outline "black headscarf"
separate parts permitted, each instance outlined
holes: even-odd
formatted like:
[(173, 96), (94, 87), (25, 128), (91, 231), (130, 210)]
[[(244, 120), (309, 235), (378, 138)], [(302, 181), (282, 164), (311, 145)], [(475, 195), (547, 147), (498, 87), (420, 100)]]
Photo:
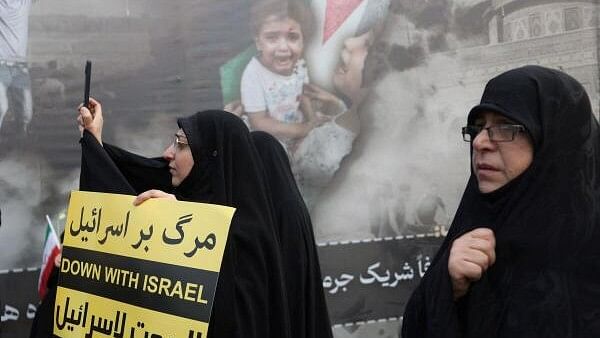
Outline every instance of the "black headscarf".
[(311, 219), (308, 211), (295, 181), (286, 152), (277, 139), (265, 132), (255, 131), (251, 135), (263, 163), (274, 208), (277, 231), (281, 249), (286, 284), (285, 287), (290, 308), (290, 314), (292, 329), (292, 336), (300, 338), (322, 338), (333, 337), (323, 289), (320, 268)]
[(191, 172), (177, 188), (173, 189), (167, 161), (161, 158), (144, 158), (108, 144), (100, 145), (93, 136), (86, 131), (81, 141), (82, 147), (81, 190), (130, 194), (137, 194), (150, 189), (158, 189), (173, 193), (181, 200), (210, 203), (231, 206), (237, 208), (230, 227), (229, 235), (221, 267), (209, 328), (208, 337), (284, 337), (290, 337), (288, 305), (285, 293), (281, 258), (270, 204), (265, 187), (262, 164), (251, 139), (248, 129), (240, 119), (230, 113), (214, 110), (201, 112), (186, 118), (179, 119), (178, 124), (187, 137), (194, 161)]
[[(600, 227), (600, 139), (597, 122), (584, 89), (575, 79), (561, 72), (537, 66), (527, 66), (506, 72), (489, 81), (479, 105), (472, 109), (467, 120), (470, 124), (481, 110), (497, 112), (525, 126), (534, 146), (534, 158), (528, 169), (517, 178), (498, 190), (488, 194), (480, 194), (476, 179), (472, 173), (447, 237), (423, 279), (406, 306), (402, 331), (404, 337), (600, 337)], [(447, 266), (450, 247), (454, 239), (477, 227), (490, 227), (496, 236), (496, 262), (483, 275), (479, 281), (471, 283), (468, 293), (457, 302), (453, 301), (451, 284)]]

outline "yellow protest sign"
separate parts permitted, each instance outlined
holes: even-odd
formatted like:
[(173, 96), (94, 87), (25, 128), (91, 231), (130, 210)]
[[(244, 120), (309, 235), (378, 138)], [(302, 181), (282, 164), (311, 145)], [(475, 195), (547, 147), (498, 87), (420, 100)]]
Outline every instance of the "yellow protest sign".
[(223, 206), (161, 199), (150, 199), (135, 208), (132, 203), (134, 196), (72, 191), (68, 210), (55, 311), (54, 334), (61, 337), (90, 337), (94, 336), (129, 337), (144, 336), (197, 338), (206, 336), (210, 315), (229, 228), (235, 209)]

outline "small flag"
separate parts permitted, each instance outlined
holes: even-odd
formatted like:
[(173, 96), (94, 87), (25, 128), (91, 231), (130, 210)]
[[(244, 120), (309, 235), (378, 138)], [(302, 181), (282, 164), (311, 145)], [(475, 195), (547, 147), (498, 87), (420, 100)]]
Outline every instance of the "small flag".
[(53, 227), (49, 216), (46, 215), (47, 224), (46, 231), (40, 276), (38, 282), (38, 293), (41, 299), (45, 298), (48, 288), (48, 280), (54, 267), (55, 258), (59, 255), (61, 251), (59, 239)]
[(362, 2), (364, 0), (327, 0), (326, 7), (325, 19), (323, 31), (323, 44), (325, 44), (332, 35), (341, 27), (344, 22), (354, 11)]

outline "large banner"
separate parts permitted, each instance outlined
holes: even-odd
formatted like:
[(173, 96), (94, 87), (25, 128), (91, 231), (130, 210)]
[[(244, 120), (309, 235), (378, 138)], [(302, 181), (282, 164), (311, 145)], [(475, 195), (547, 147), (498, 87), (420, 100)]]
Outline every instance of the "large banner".
[(398, 321), (410, 295), (423, 277), (443, 239), (438, 231), (437, 233), (401, 236), (394, 238), (370, 239), (327, 243), (319, 246), (319, 253), (323, 262), (322, 269), (327, 274), (323, 276), (323, 284), (333, 327), (344, 327), (362, 325), (369, 323)]
[[(26, 337), (36, 297), (35, 277), (40, 265), (47, 214), (55, 224), (66, 224), (69, 193), (78, 187), (80, 152), (75, 110), (83, 98), (85, 59), (93, 62), (91, 95), (102, 103), (104, 116), (103, 140), (146, 156), (159, 156), (172, 140), (177, 118), (205, 109), (224, 108), (242, 118), (251, 129), (265, 129), (265, 118), (275, 119), (287, 132), (272, 130), (287, 149), (300, 188), (310, 210), (320, 254), (327, 299), (336, 338), (397, 336), (406, 299), (419, 280), (419, 253), (423, 269), (448, 230), (469, 175), (469, 144), (462, 141), (460, 132), (470, 108), (478, 102), (486, 82), (503, 71), (530, 63), (563, 70), (584, 84), (596, 115), (599, 111), (600, 91), (598, 60), (598, 0), (275, 0), (287, 13), (273, 16), (273, 7), (262, 0), (199, 1), (195, 0), (17, 0), (0, 3), (0, 208), (2, 212), (0, 270), (0, 287), (0, 304), (6, 304), (0, 337)], [(140, 260), (161, 248), (154, 242), (142, 256), (147, 241), (142, 241), (131, 258)], [(85, 301), (69, 293), (69, 309), (78, 309)], [(414, 270), (414, 279), (399, 279), (393, 288), (395, 274), (409, 276), (404, 263)], [(115, 321), (117, 314), (98, 309), (97, 318)], [(156, 289), (160, 289), (160, 273), (139, 274), (140, 289), (147, 274), (157, 276)], [(78, 256), (82, 239), (67, 249)], [(108, 263), (115, 252), (97, 251)], [(106, 233), (104, 248), (119, 237)], [(101, 267), (100, 278), (106, 277), (102, 262), (88, 261)], [(115, 260), (113, 268), (133, 272)], [(94, 280), (67, 274), (89, 284)], [(153, 328), (136, 328), (136, 332), (152, 332)], [(92, 209), (85, 207), (84, 217), (91, 216)], [(64, 312), (67, 298), (58, 301)], [(288, 24), (282, 35), (280, 22)], [(201, 299), (208, 299), (205, 285)], [(175, 277), (161, 276), (176, 284)], [(134, 236), (129, 222), (128, 236)]]
[(95, 332), (122, 338), (125, 334), (135, 337), (137, 331), (149, 336), (198, 338), (206, 336), (220, 269), (230, 223), (235, 209), (221, 206), (161, 199), (151, 199), (136, 207), (132, 204), (134, 196), (83, 192), (72, 192), (66, 222), (64, 242), (54, 316), (54, 334), (61, 337), (92, 337)]
[(0, 287), (0, 300), (2, 303), (0, 306), (0, 336), (5, 337), (27, 337), (28, 330), (35, 316), (38, 302), (37, 288), (38, 278), (40, 274), (39, 268), (30, 268), (24, 269), (0, 270), (0, 280), (2, 283)]

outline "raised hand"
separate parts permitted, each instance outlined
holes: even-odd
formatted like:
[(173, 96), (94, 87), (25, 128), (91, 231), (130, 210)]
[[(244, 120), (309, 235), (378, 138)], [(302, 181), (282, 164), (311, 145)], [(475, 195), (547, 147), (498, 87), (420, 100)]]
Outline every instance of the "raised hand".
[(454, 298), (455, 300), (465, 295), (469, 288), (471, 283), (479, 280), (485, 271), (494, 264), (496, 258), (495, 251), (495, 237), (493, 231), (488, 228), (478, 228), (464, 234), (458, 238), (454, 240), (450, 252), (448, 263), (448, 268), (453, 288)]
[(79, 115), (77, 119), (79, 126), (80, 133), (83, 135), (83, 131), (87, 130), (97, 139), (100, 144), (102, 144), (102, 135), (103, 121), (102, 108), (100, 102), (90, 97), (89, 107), (84, 107), (82, 103), (78, 108)]

